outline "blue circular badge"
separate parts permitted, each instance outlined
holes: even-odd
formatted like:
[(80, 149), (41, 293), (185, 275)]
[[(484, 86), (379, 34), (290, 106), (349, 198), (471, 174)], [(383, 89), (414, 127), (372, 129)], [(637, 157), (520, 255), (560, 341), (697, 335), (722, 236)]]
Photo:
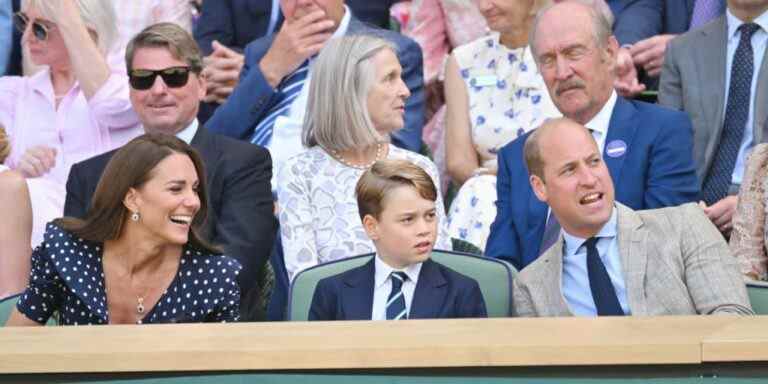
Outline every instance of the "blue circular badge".
[(610, 157), (615, 158), (623, 156), (627, 150), (627, 145), (624, 141), (620, 140), (613, 140), (606, 145), (605, 153)]

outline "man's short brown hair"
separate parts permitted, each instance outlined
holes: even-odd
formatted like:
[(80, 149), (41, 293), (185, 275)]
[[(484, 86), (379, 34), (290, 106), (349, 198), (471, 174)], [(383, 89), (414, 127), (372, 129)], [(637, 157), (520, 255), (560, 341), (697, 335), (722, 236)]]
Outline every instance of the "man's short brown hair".
[(167, 49), (175, 59), (186, 62), (192, 72), (199, 75), (203, 69), (203, 63), (199, 47), (191, 34), (175, 23), (165, 22), (161, 22), (147, 27), (134, 37), (130, 41), (126, 49), (125, 59), (128, 72), (132, 70), (132, 64), (136, 49), (158, 47)]
[(368, 214), (378, 219), (384, 208), (384, 201), (392, 190), (401, 186), (409, 186), (415, 188), (422, 198), (432, 201), (437, 201), (437, 189), (431, 177), (420, 167), (406, 160), (385, 159), (378, 161), (369, 169), (365, 171), (357, 183), (355, 191), (361, 220)]

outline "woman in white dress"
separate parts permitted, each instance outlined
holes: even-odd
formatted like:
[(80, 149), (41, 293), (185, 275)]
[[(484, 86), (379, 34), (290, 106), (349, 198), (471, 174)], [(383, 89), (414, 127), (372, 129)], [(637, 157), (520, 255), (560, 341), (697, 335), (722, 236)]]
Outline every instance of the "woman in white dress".
[(483, 250), (495, 216), (497, 152), (507, 143), (537, 127), (546, 119), (560, 115), (550, 98), (528, 43), (528, 36), (536, 13), (552, 0), (486, 0), (477, 4), (492, 31), (489, 35), (456, 48), (448, 61), (445, 75), (446, 115), (446, 159), (447, 169), (453, 183), (461, 187), (449, 210), (449, 233), (451, 237), (469, 242)]
[[(403, 127), (404, 104), (410, 93), (401, 76), (402, 70), (393, 45), (384, 40), (368, 36), (350, 36), (330, 41), (313, 63), (307, 110), (302, 133), (302, 144), (309, 149), (287, 160), (277, 178), (280, 229), (286, 268), (290, 280), (301, 270), (318, 264), (374, 251), (373, 245), (361, 225), (354, 189), (363, 171), (382, 158), (404, 159), (422, 167), (439, 187), (436, 166), (426, 157), (389, 145), (389, 134)], [(439, 193), (437, 203), (440, 226), (436, 249), (450, 249), (442, 200)]]

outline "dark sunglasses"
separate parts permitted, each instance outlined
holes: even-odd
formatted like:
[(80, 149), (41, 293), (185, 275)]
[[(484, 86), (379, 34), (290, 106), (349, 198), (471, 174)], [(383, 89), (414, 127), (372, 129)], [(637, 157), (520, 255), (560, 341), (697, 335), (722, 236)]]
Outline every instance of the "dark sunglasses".
[(153, 86), (158, 75), (161, 77), (166, 86), (173, 88), (177, 88), (182, 87), (187, 84), (189, 78), (190, 68), (183, 66), (173, 67), (158, 70), (133, 69), (129, 73), (129, 82), (132, 88), (136, 90), (145, 90), (149, 89)]
[[(32, 21), (32, 32), (37, 40), (42, 41), (48, 40), (49, 33), (50, 27), (45, 24), (38, 21)], [(18, 12), (13, 15), (13, 23), (18, 30), (22, 33), (24, 33), (30, 21), (28, 16), (22, 12)]]

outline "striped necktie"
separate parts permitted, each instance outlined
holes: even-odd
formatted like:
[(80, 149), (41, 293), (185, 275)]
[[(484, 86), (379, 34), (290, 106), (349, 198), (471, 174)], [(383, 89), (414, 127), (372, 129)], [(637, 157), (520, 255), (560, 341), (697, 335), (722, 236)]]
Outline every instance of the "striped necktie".
[(290, 112), (291, 106), (301, 92), (309, 71), (309, 61), (305, 61), (298, 69), (281, 81), (277, 88), (277, 101), (268, 111), (265, 118), (258, 123), (251, 138), (251, 143), (263, 146), (267, 146), (271, 140), (276, 119), (280, 116), (285, 116)]
[(392, 272), (390, 276), (391, 284), (392, 288), (386, 304), (386, 316), (387, 320), (395, 320), (406, 319), (408, 318), (404, 295), (403, 296), (402, 285), (408, 278), (404, 272)]

